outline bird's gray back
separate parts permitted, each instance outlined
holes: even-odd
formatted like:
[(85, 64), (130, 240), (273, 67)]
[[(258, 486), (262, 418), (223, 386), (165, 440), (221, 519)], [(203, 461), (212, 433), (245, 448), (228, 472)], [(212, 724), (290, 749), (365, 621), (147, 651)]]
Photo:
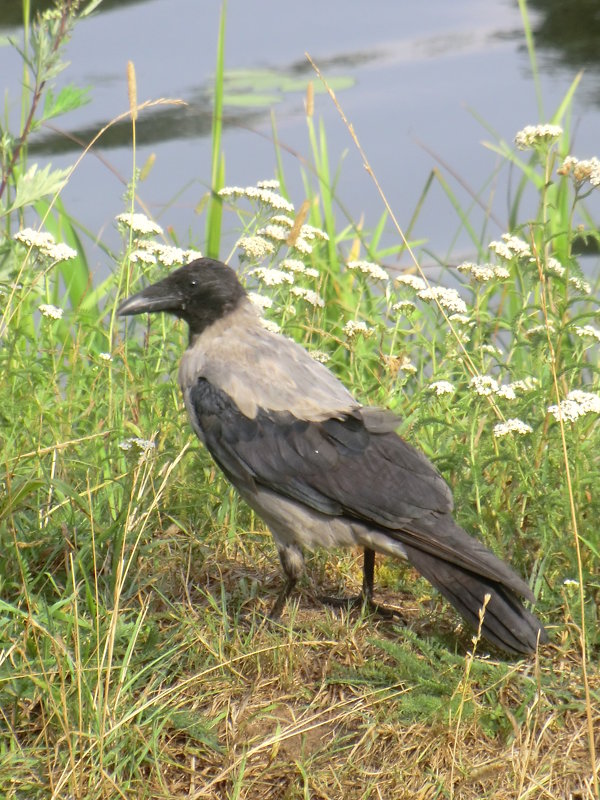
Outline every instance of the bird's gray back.
[(312, 359), (305, 349), (284, 336), (266, 331), (250, 301), (246, 301), (235, 310), (204, 331), (191, 342), (182, 359), (179, 372), (179, 382), (185, 398), (191, 388), (200, 377), (204, 378), (231, 398), (246, 417), (254, 419), (259, 409), (289, 412), (299, 419), (315, 421), (336, 417), (361, 407), (344, 386), (326, 367)]

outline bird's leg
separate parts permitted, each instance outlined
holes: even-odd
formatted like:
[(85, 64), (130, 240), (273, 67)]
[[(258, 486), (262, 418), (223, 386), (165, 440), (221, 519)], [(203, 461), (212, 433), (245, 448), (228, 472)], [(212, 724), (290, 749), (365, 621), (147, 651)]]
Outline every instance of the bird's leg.
[(270, 619), (275, 620), (279, 618), (284, 608), (287, 601), (304, 569), (304, 558), (301, 549), (295, 545), (280, 545), (278, 542), (278, 551), (282, 567), (286, 577), (286, 581), (275, 601), (268, 616)]
[(384, 618), (392, 618), (401, 616), (399, 612), (376, 603), (373, 599), (374, 579), (375, 552), (372, 549), (365, 547), (363, 558), (363, 577), (361, 593), (355, 597), (345, 598), (341, 597), (321, 596), (319, 598), (324, 604), (336, 607), (345, 607), (349, 609), (353, 608), (366, 606), (372, 612)]
[(370, 605), (373, 602), (374, 578), (375, 552), (369, 548), (365, 548), (363, 558), (363, 571), (362, 594), (362, 601)]
[(373, 550), (365, 547), (363, 559), (363, 580), (361, 592), (357, 595), (352, 597), (337, 597), (326, 595), (321, 595), (318, 599), (325, 604), (333, 607), (350, 608), (362, 607), (365, 602), (371, 607), (372, 602), (374, 575), (375, 554)]
[(285, 605), (297, 582), (297, 579), (293, 577), (288, 577), (282, 589), (278, 595), (268, 615), (269, 619), (276, 620), (280, 617)]

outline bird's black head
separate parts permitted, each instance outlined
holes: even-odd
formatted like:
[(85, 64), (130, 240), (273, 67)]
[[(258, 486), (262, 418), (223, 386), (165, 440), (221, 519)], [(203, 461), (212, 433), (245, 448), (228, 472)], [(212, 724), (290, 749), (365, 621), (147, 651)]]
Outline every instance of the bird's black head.
[(190, 336), (198, 334), (237, 307), (246, 294), (238, 279), (234, 270), (221, 262), (207, 258), (200, 258), (174, 271), (162, 280), (153, 284), (122, 302), (118, 309), (118, 315), (123, 316), (159, 312), (170, 313), (186, 321), (190, 329)]

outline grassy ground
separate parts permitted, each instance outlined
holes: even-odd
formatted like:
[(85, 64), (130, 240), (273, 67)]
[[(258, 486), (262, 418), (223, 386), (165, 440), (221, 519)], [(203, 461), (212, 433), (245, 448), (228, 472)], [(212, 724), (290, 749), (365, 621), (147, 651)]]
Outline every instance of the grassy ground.
[[(305, 173), (306, 202), (291, 210), (283, 189), (275, 185), (224, 190), (219, 129), (214, 131), (213, 185), (204, 246), (217, 249), (222, 225), (238, 225), (241, 270), (270, 324), (277, 324), (336, 372), (362, 401), (393, 407), (405, 418), (400, 432), (432, 457), (454, 490), (458, 520), (529, 579), (552, 642), (531, 660), (511, 660), (487, 649), (416, 573), (401, 564), (379, 559), (376, 574), (377, 598), (400, 609), (396, 621), (323, 608), (316, 595), (357, 593), (361, 569), (359, 552), (314, 553), (307, 559), (307, 576), (278, 624), (264, 621), (282, 582), (270, 534), (233, 493), (189, 430), (175, 380), (186, 331), (168, 318), (116, 325), (118, 298), (194, 255), (176, 247), (146, 221), (122, 215), (123, 249), (107, 282), (95, 285), (74, 226), (55, 196), (68, 174), (26, 172), (15, 149), (3, 151), (0, 337), (0, 796), (8, 798), (466, 798), (598, 798), (600, 692), (598, 615), (600, 399), (598, 371), (598, 263), (578, 259), (581, 243), (600, 240), (585, 202), (600, 178), (596, 162), (569, 161), (569, 130), (541, 129), (521, 135), (522, 151), (500, 139), (490, 144), (523, 175), (505, 238), (472, 237), (477, 263), (448, 267), (446, 289), (424, 285), (417, 264), (400, 270), (395, 256), (408, 251), (405, 242), (391, 248), (387, 213), (373, 231), (338, 227), (324, 131), (309, 112), (307, 122), (314, 169)], [(31, 232), (14, 235), (34, 209), (44, 220), (40, 227), (75, 249), (70, 253)], [(64, 35), (66, 16), (42, 23), (52, 42)], [(518, 203), (524, 194), (537, 198), (537, 213), (524, 217)], [(551, 121), (563, 121), (571, 96)], [(25, 99), (40, 108), (35, 89)]]

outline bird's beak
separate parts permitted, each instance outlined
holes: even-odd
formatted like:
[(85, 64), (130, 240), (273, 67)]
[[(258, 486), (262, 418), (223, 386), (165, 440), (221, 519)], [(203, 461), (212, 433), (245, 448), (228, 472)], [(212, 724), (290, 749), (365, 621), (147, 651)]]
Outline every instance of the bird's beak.
[(182, 308), (182, 299), (180, 295), (173, 286), (168, 284), (165, 279), (149, 286), (143, 290), (131, 296), (122, 302), (117, 311), (118, 316), (125, 316), (157, 312), (169, 312), (173, 313)]

